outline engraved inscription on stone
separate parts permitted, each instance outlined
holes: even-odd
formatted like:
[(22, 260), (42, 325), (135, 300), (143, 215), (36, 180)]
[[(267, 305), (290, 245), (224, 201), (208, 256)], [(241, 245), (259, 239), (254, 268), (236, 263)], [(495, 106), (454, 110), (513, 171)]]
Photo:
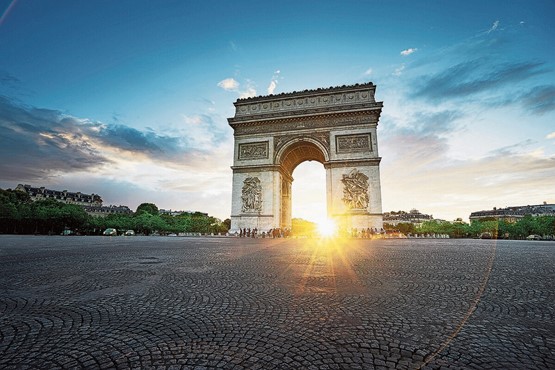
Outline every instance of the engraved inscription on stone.
[(358, 134), (356, 135), (340, 135), (336, 136), (336, 152), (339, 153), (360, 152), (371, 151), (371, 147), (370, 134)]
[(260, 181), (258, 177), (249, 177), (244, 180), (242, 190), (242, 212), (249, 213), (257, 213), (261, 212), (262, 208), (262, 187)]
[(355, 168), (348, 174), (343, 174), (341, 180), (344, 186), (343, 193), (344, 195), (342, 199), (348, 209), (357, 210), (367, 209), (369, 201), (368, 188), (368, 177), (364, 174), (360, 172)]
[[(337, 127), (340, 126), (349, 126), (363, 124), (369, 124), (376, 123), (379, 117), (377, 113), (371, 111), (361, 116), (336, 117), (316, 118), (311, 118), (303, 119), (303, 129), (308, 129), (327, 128), (331, 126)], [(243, 135), (263, 133), (282, 132), (293, 131), (298, 129), (299, 122), (295, 120), (293, 121), (277, 122), (273, 122), (255, 125), (243, 126), (239, 126), (235, 128), (235, 135)]]
[(265, 141), (263, 142), (249, 143), (245, 143), (239, 144), (239, 159), (244, 160), (267, 159), (269, 155), (268, 151), (269, 147), (269, 141)]

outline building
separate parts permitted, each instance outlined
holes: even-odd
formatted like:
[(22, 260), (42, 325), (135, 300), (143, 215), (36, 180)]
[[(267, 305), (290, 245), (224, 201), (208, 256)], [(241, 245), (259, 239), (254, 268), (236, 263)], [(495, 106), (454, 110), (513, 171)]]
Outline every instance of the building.
[(388, 224), (392, 226), (395, 226), (401, 223), (411, 223), (417, 226), (421, 226), (424, 222), (433, 220), (433, 217), (434, 216), (420, 213), (417, 209), (413, 209), (409, 212), (402, 211), (394, 212), (385, 212), (383, 216), (383, 220), (384, 224)]
[(510, 223), (514, 223), (528, 215), (535, 217), (540, 216), (555, 216), (555, 204), (548, 204), (545, 202), (540, 205), (515, 206), (503, 208), (498, 208), (494, 207), (493, 210), (487, 210), (472, 212), (469, 218), (471, 222), (477, 221), (485, 219), (490, 220), (504, 221)]
[(112, 214), (126, 214), (128, 215), (134, 213), (128, 208), (130, 207), (119, 205), (120, 206), (111, 205), (109, 206), (83, 206), (83, 209), (90, 215), (96, 217), (105, 217)]
[(381, 161), (378, 151), (377, 127), (383, 104), (375, 99), (376, 85), (368, 83), (300, 91), (240, 99), (234, 102), (235, 115), (227, 120), (234, 131), (234, 142), (231, 217), (231, 233), (239, 233), (240, 229), (250, 228), (265, 231), (272, 229), (290, 230), (292, 226), (292, 186), (294, 169), (304, 161), (315, 161), (321, 163), (326, 172), (326, 216), (332, 219), (340, 228), (349, 229), (383, 228), (380, 174), (379, 166)]
[(126, 206), (121, 205), (117, 206), (113, 205), (105, 206), (102, 205), (103, 201), (99, 194), (86, 194), (79, 192), (69, 192), (66, 190), (61, 191), (48, 189), (44, 187), (35, 187), (25, 184), (26, 185), (18, 184), (15, 190), (27, 193), (32, 201), (35, 201), (49, 199), (53, 199), (59, 202), (81, 206), (89, 215), (97, 217), (105, 217), (111, 214), (132, 214), (132, 211)]
[(33, 187), (30, 185), (17, 184), (19, 185), (14, 189), (20, 191), (27, 193), (32, 201), (49, 199), (53, 199), (59, 202), (84, 206), (102, 206), (102, 200), (100, 196), (96, 194), (86, 194), (79, 192), (69, 192), (66, 190), (60, 191), (47, 189), (44, 187)]

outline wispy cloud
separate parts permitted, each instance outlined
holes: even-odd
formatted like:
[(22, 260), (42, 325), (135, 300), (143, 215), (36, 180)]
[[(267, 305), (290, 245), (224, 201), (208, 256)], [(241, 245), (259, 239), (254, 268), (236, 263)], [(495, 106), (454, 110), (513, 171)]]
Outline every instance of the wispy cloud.
[(280, 74), (280, 70), (276, 70), (273, 75), (269, 85), (267, 89), (268, 94), (274, 94), (274, 92), (277, 86)]
[(219, 82), (217, 85), (218, 86), (223, 89), (227, 91), (234, 91), (238, 89), (240, 85), (238, 81), (237, 81), (233, 78), (228, 78)]
[(395, 69), (393, 73), (394, 76), (400, 76), (402, 74), (405, 69), (406, 68), (404, 64), (402, 64), (402, 65)]
[(419, 77), (415, 86), (413, 97), (429, 99), (433, 101), (439, 101), (451, 98), (463, 97), (467, 98), (471, 95), (494, 90), (508, 85), (512, 83), (523, 81), (535, 76), (548, 72), (543, 68), (545, 64), (538, 62), (516, 62), (500, 64), (493, 64), (481, 59), (474, 59), (457, 64), (433, 75)]
[(371, 75), (373, 71), (372, 68), (368, 68), (364, 73), (364, 76), (369, 76)]
[[(551, 144), (542, 149), (543, 137), (536, 136), (539, 131), (550, 141), (555, 143), (555, 134), (549, 121), (555, 110), (555, 85), (553, 81), (553, 66), (550, 60), (542, 60), (541, 54), (524, 54), (517, 49), (527, 40), (521, 31), (505, 28), (496, 21), (488, 32), (484, 30), (467, 39), (436, 51), (430, 50), (424, 55), (415, 53), (396, 69), (393, 75), (403, 75), (403, 79), (391, 79), (389, 88), (388, 109), (384, 109), (381, 120), (380, 147), (384, 211), (416, 207), (437, 217), (467, 217), (473, 211), (490, 208), (554, 200), (555, 158)], [(523, 119), (532, 131), (520, 126), (518, 135), (510, 128)], [(510, 106), (510, 110), (499, 110), (500, 106)], [(477, 141), (466, 143), (465, 139)]]
[(256, 96), (257, 92), (253, 82), (250, 80), (246, 80), (245, 87), (241, 88), (241, 84), (233, 78), (226, 78), (218, 83), (217, 86), (227, 91), (234, 92), (239, 94), (239, 98), (247, 98)]
[[(409, 201), (411, 206), (432, 213), (439, 218), (468, 217), (471, 212), (498, 206), (520, 205), (525, 198), (529, 202), (540, 202), (555, 197), (552, 180), (555, 176), (555, 157), (544, 154), (541, 150), (533, 149), (534, 141), (528, 140), (491, 151), (485, 156), (477, 159), (459, 159), (449, 157), (449, 144), (448, 135), (457, 125), (458, 120), (464, 117), (458, 112), (440, 112), (436, 114), (424, 114), (414, 120), (426, 123), (426, 116), (436, 123), (429, 125), (424, 123), (419, 127), (410, 123), (402, 127), (397, 127), (381, 137), (382, 165), (382, 189), (384, 201), (384, 210), (404, 209)], [(436, 131), (444, 119), (446, 123), (444, 133)], [(403, 181), (399, 181), (401, 172)]]
[(445, 110), (441, 111), (422, 111), (412, 112), (409, 119), (401, 124), (396, 122), (399, 118), (393, 118), (385, 115), (384, 120), (384, 125), (388, 126), (386, 131), (382, 133), (381, 141), (385, 144), (382, 150), (385, 154), (384, 157), (388, 157), (392, 159), (399, 158), (410, 158), (412, 162), (410, 172), (415, 171), (419, 171), (419, 168), (428, 166), (431, 163), (440, 163), (444, 161), (449, 148), (447, 136), (452, 134), (458, 130), (458, 121), (465, 116), (462, 112), (455, 110)]
[(415, 53), (418, 49), (419, 48), (409, 48), (400, 52), (400, 55), (405, 56), (411, 55), (411, 54)]
[(488, 33), (488, 34), (496, 30), (497, 30), (497, 29), (499, 25), (499, 20), (496, 20), (488, 30), (486, 33)]
[(539, 114), (543, 114), (555, 110), (555, 85), (544, 85), (542, 86), (538, 86), (533, 88), (529, 91), (521, 96), (520, 102), (524, 108), (529, 110), (534, 113)]
[(254, 84), (251, 80), (247, 80), (246, 85), (246, 87), (239, 92), (239, 98), (248, 98), (256, 96), (257, 92)]
[(0, 70), (0, 86), (4, 86), (10, 88), (15, 88), (19, 86), (21, 82), (18, 78), (9, 73), (5, 71)]

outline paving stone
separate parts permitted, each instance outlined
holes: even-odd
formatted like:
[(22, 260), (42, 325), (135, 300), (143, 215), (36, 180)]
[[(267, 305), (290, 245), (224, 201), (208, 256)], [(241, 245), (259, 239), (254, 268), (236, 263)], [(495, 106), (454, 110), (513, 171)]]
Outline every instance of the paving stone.
[(491, 368), (555, 368), (555, 336), (552, 329), (555, 318), (551, 282), (555, 280), (555, 243), (547, 242), (467, 240), (350, 240), (340, 242), (299, 239), (179, 238), (149, 237), (124, 238), (0, 236), (0, 367), (8, 369), (39, 368), (223, 368), (227, 369), (274, 368), (427, 368), (434, 369)]

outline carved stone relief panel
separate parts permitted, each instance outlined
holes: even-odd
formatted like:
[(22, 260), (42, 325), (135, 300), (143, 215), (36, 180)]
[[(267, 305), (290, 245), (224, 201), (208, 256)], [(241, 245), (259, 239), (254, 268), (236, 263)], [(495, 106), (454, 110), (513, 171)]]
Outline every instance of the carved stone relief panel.
[(245, 143), (239, 144), (239, 159), (244, 160), (267, 159), (269, 156), (269, 144), (268, 140), (263, 142)]
[(258, 213), (262, 211), (262, 188), (261, 183), (258, 177), (249, 177), (244, 180), (242, 190), (242, 212), (247, 213)]
[(357, 210), (362, 210), (368, 207), (369, 200), (368, 189), (369, 185), (368, 183), (369, 177), (360, 172), (355, 168), (348, 174), (343, 174), (341, 180), (344, 186), (342, 199), (348, 209)]
[(376, 123), (379, 115), (379, 112), (370, 112), (359, 116), (344, 116), (320, 118), (310, 118), (299, 120), (284, 121), (259, 124), (245, 124), (235, 127), (235, 134), (239, 135), (265, 133), (282, 132), (311, 129), (325, 128), (343, 126), (362, 125)]
[(370, 134), (368, 133), (366, 134), (340, 135), (336, 136), (336, 152), (341, 153), (362, 152), (371, 151), (371, 141)]

